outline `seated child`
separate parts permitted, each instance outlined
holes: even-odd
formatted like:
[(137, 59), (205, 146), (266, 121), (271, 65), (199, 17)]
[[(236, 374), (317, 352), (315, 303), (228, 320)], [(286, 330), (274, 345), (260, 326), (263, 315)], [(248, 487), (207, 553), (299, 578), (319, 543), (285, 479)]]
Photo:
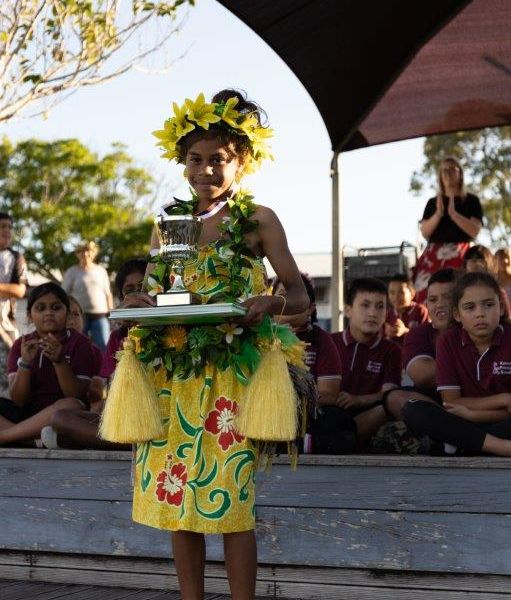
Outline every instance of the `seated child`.
[(385, 336), (401, 344), (406, 334), (413, 328), (428, 321), (428, 313), (427, 308), (423, 305), (413, 301), (415, 291), (412, 283), (408, 276), (404, 274), (396, 274), (390, 280), (388, 286), (388, 292), (389, 304), (385, 326)]
[(453, 316), (452, 296), (456, 278), (456, 272), (452, 269), (442, 269), (432, 275), (428, 282), (426, 303), (431, 322), (424, 323), (414, 328), (406, 335), (403, 345), (402, 352), (403, 366), (414, 385), (409, 387), (397, 388), (388, 392), (385, 396), (384, 403), (388, 417), (397, 420), (401, 420), (401, 409), (412, 396), (417, 397), (417, 392), (424, 396), (434, 399), (441, 403), (439, 395), (436, 390), (436, 341), (439, 333), (446, 330), (452, 324)]
[[(275, 317), (276, 321), (290, 325), (299, 338), (308, 344), (305, 361), (315, 380), (319, 397), (318, 401), (319, 405), (333, 405), (340, 391), (341, 373), (341, 361), (335, 345), (329, 333), (321, 328), (317, 323), (317, 317), (313, 282), (303, 273), (301, 276), (310, 301), (309, 307), (302, 313), (294, 315), (284, 315)], [(351, 450), (355, 440), (353, 423), (351, 426), (351, 435), (343, 435), (342, 429), (335, 431), (333, 437), (326, 431), (320, 430), (320, 424), (324, 419), (315, 415), (314, 424), (310, 424), (313, 431), (306, 436), (306, 441), (304, 451), (319, 453), (341, 453)], [(285, 288), (278, 278), (274, 283), (272, 292), (276, 295), (285, 295)], [(348, 432), (350, 419), (346, 414), (345, 419), (348, 423)]]
[(387, 309), (387, 292), (385, 284), (381, 280), (370, 278), (355, 279), (349, 288), (346, 301), (346, 314), (349, 320), (349, 327), (342, 332), (331, 334), (341, 357), (342, 369), (341, 392), (335, 401), (335, 405), (348, 409), (353, 414), (357, 427), (359, 441), (367, 441), (385, 421), (385, 415), (382, 404), (383, 393), (401, 384), (401, 349), (396, 343), (383, 337), (381, 333)]
[(463, 275), (457, 282), (453, 294), (454, 317), (462, 327), (451, 327), (439, 336), (437, 343), (436, 381), (443, 401), (443, 407), (430, 401), (412, 399), (407, 402), (402, 412), (405, 423), (413, 431), (472, 454), (486, 453), (511, 457), (511, 342), (511, 326), (506, 323), (502, 324), (503, 310), (500, 300), (500, 288), (494, 277), (488, 273), (477, 271)]
[[(81, 333), (84, 331), (85, 318), (83, 310), (81, 306), (74, 296), (68, 295), (70, 306), (67, 321), (67, 327)], [(98, 376), (101, 367), (103, 356), (101, 350), (91, 341), (92, 346), (96, 360), (94, 376)]]
[[(41, 440), (44, 446), (48, 448), (68, 447), (74, 448), (121, 449), (129, 447), (124, 445), (111, 443), (98, 438), (99, 419), (104, 406), (105, 382), (113, 375), (116, 365), (115, 353), (121, 348), (122, 342), (127, 333), (127, 327), (121, 327), (112, 331), (104, 354), (99, 377), (94, 377), (91, 383), (89, 397), (91, 404), (91, 411), (75, 410), (58, 410), (52, 417), (50, 426), (45, 427), (41, 433)], [(123, 264), (120, 268), (115, 279), (115, 286), (122, 306), (127, 306), (129, 300), (125, 297), (130, 293), (141, 290), (147, 263), (144, 259), (133, 259)]]
[(95, 357), (90, 341), (82, 334), (66, 327), (70, 300), (64, 290), (55, 283), (46, 283), (35, 288), (30, 292), (27, 302), (27, 315), (35, 328), (35, 332), (17, 339), (11, 349), (8, 358), (8, 369), (11, 400), (10, 409), (0, 417), (0, 445), (4, 445), (39, 438), (41, 429), (50, 423), (52, 415), (61, 408), (76, 409), (87, 408), (87, 391), (94, 372)]
[[(490, 250), (486, 247), (482, 245), (474, 245), (468, 249), (464, 257), (464, 265), (467, 273), (480, 271), (489, 273), (497, 277), (498, 269), (498, 264)], [(509, 319), (511, 315), (511, 310), (509, 298), (505, 289), (500, 286), (501, 305), (504, 307), (504, 313), (507, 319)]]

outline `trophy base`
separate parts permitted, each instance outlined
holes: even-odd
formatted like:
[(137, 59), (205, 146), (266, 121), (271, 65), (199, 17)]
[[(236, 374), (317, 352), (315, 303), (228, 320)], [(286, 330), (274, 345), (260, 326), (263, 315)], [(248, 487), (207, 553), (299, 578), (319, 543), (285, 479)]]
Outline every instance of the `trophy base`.
[(163, 294), (158, 294), (156, 297), (156, 304), (158, 307), (173, 306), (181, 306), (194, 305), (201, 304), (201, 297), (197, 294), (185, 291), (183, 292), (171, 292)]

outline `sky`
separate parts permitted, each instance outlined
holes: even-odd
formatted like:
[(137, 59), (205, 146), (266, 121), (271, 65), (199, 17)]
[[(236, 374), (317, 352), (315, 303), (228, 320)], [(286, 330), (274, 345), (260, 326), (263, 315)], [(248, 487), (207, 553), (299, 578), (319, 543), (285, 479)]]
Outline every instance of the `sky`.
[[(186, 197), (187, 189), (181, 168), (160, 158), (151, 132), (162, 127), (163, 121), (170, 116), (171, 103), (193, 97), (202, 91), (209, 97), (224, 87), (242, 88), (265, 109), (276, 135), (272, 143), (275, 161), (264, 165), (258, 173), (247, 178), (243, 185), (253, 191), (257, 202), (275, 209), (284, 226), (291, 250), (296, 253), (329, 252), (331, 244), (331, 193), (330, 164), (332, 153), (327, 133), (319, 113), (303, 86), (280, 58), (253, 32), (227, 10), (213, 0), (198, 0), (195, 8), (190, 9), (178, 35), (174, 37), (167, 50), (174, 58), (183, 55), (168, 72), (148, 72), (148, 68), (134, 70), (111, 82), (80, 90), (50, 111), (48, 117), (18, 118), (0, 126), (0, 133), (15, 141), (33, 137), (46, 140), (75, 137), (100, 154), (108, 152), (111, 143), (119, 141), (126, 144), (130, 154), (158, 179), (163, 178), (179, 197)], [(345, 153), (340, 160), (343, 243), (349, 247), (388, 246), (417, 241), (417, 224), (429, 194), (419, 198), (409, 192), (410, 176), (422, 163), (422, 140), (411, 140)], [(339, 86), (339, 94), (349, 93), (349, 81)]]

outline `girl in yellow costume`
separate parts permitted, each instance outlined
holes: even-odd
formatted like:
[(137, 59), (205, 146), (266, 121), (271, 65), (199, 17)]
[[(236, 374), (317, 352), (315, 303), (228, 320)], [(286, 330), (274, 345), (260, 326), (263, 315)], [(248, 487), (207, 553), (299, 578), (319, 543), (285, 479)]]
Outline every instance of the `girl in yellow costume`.
[[(198, 259), (185, 268), (184, 282), (188, 289), (201, 294), (204, 302), (240, 299), (248, 310), (243, 320), (218, 326), (188, 327), (171, 326), (157, 339), (145, 330), (134, 329), (139, 354), (148, 364), (156, 355), (166, 366), (156, 371), (161, 413), (164, 417), (165, 437), (138, 445), (133, 507), (134, 521), (172, 531), (173, 553), (183, 600), (201, 600), (204, 592), (205, 533), (224, 533), (224, 555), (233, 600), (249, 600), (254, 597), (257, 561), (254, 527), (254, 467), (257, 456), (254, 444), (236, 431), (233, 420), (238, 407), (242, 405), (247, 381), (257, 360), (252, 343), (257, 327), (263, 332), (269, 316), (282, 313), (282, 298), (266, 295), (267, 281), (262, 260), (266, 255), (287, 291), (284, 313), (295, 314), (305, 309), (308, 301), (298, 270), (288, 247), (282, 225), (271, 209), (253, 203), (247, 192), (235, 191), (236, 182), (270, 155), (264, 140), (273, 132), (261, 124), (261, 109), (235, 90), (222, 90), (207, 104), (202, 93), (195, 101), (187, 100), (183, 106), (173, 105), (174, 115), (165, 122), (164, 129), (155, 133), (165, 151), (163, 156), (186, 165), (185, 174), (194, 193), (191, 201), (172, 204), (166, 209), (169, 214), (196, 214), (204, 218)], [(161, 289), (168, 274), (160, 262), (149, 276), (150, 293), (131, 296), (131, 306), (154, 306), (152, 295)], [(159, 245), (153, 235), (153, 249)]]

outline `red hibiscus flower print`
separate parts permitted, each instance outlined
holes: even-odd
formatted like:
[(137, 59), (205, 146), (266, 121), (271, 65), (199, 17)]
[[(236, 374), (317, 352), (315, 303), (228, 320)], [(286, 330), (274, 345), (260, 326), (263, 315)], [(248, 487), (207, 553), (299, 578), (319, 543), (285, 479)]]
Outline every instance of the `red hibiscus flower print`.
[(182, 463), (177, 463), (160, 473), (157, 478), (157, 485), (156, 494), (160, 502), (165, 502), (177, 506), (181, 505), (183, 500), (184, 490), (187, 480), (187, 471), (186, 466)]
[(224, 452), (235, 442), (241, 442), (244, 438), (235, 430), (234, 421), (237, 408), (237, 403), (221, 396), (215, 401), (215, 410), (210, 412), (205, 422), (205, 430), (214, 435), (219, 435), (218, 442)]

